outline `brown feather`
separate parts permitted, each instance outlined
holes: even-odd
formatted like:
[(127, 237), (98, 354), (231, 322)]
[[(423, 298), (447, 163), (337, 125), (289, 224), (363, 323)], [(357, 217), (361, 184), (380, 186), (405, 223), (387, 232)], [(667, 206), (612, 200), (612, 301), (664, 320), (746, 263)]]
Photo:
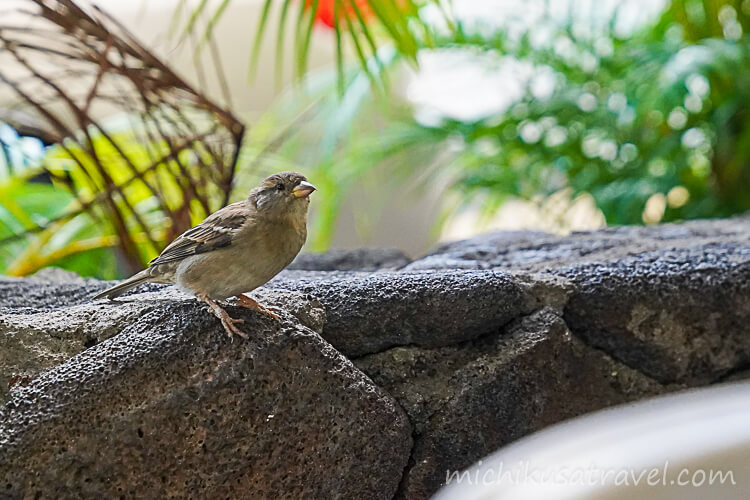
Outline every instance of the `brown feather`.
[(190, 229), (181, 235), (165, 248), (163, 252), (149, 263), (151, 266), (183, 259), (189, 256), (214, 250), (227, 246), (231, 244), (239, 229), (248, 219), (248, 210), (245, 201), (241, 201), (229, 205), (211, 215), (198, 225)]

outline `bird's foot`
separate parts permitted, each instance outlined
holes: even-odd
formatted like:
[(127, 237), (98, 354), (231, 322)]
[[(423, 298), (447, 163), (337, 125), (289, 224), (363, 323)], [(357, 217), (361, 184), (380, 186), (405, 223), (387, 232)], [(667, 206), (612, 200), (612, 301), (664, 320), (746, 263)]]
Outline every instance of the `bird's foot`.
[(221, 322), (228, 336), (232, 339), (235, 334), (245, 339), (248, 339), (248, 335), (241, 331), (236, 325), (239, 324), (244, 323), (244, 319), (236, 319), (231, 317), (221, 306), (211, 299), (207, 297), (201, 297), (201, 299), (209, 305), (215, 315)]
[(248, 309), (255, 310), (269, 317), (278, 321), (280, 319), (276, 312), (280, 312), (280, 310), (276, 308), (270, 307), (266, 307), (262, 305), (255, 300), (248, 296), (244, 294), (238, 294), (237, 297), (237, 305), (244, 307)]
[(226, 317), (220, 319), (225, 330), (228, 336), (232, 339), (234, 334), (238, 335), (244, 339), (248, 339), (248, 335), (241, 331), (236, 325), (237, 324), (245, 323), (243, 319), (239, 319), (233, 318), (226, 313)]

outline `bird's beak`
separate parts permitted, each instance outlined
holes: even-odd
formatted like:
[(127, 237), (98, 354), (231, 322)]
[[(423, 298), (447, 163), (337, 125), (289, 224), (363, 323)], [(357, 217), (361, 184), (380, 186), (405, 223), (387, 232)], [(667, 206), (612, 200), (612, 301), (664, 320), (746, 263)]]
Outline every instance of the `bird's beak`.
[(300, 198), (309, 196), (312, 192), (316, 190), (316, 187), (309, 183), (305, 181), (301, 181), (292, 191), (295, 197)]

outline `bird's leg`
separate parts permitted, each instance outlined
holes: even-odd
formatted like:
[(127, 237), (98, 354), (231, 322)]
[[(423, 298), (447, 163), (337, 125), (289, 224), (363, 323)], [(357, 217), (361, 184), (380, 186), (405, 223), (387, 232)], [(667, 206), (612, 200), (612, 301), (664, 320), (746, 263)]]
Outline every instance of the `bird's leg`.
[(207, 304), (208, 304), (217, 318), (220, 319), (221, 323), (230, 339), (236, 334), (246, 339), (249, 337), (242, 331), (235, 325), (245, 321), (241, 319), (234, 319), (217, 303), (208, 297), (202, 296), (198, 298)]
[(263, 314), (276, 320), (280, 319), (278, 315), (272, 311), (279, 309), (265, 307), (252, 298), (247, 295), (243, 294), (237, 294), (237, 304), (248, 309), (255, 310)]

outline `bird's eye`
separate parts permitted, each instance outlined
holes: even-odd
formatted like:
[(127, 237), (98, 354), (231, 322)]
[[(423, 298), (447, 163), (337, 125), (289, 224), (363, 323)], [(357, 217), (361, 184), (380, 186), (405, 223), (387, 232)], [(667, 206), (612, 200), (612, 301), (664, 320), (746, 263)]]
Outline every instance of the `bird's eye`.
[(283, 191), (284, 189), (284, 185), (282, 183), (278, 183), (275, 187), (276, 190), (279, 191)]

